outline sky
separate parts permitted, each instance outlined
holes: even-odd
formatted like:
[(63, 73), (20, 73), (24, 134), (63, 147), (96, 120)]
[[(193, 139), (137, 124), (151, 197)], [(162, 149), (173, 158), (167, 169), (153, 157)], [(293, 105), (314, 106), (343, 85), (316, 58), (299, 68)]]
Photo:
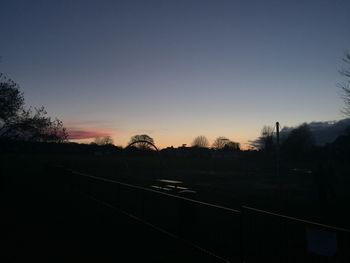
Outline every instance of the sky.
[(99, 136), (111, 135), (116, 145), (126, 146), (131, 136), (138, 134), (147, 134), (154, 138), (156, 146), (163, 147), (190, 144), (196, 135), (205, 135), (212, 142), (217, 136), (225, 136), (244, 145), (259, 136), (261, 128), (279, 121), (282, 126), (293, 126), (305, 122), (338, 120), (344, 118), (340, 111), (343, 105), (337, 84), (343, 80), (338, 72), (344, 65), (341, 60), (350, 48), (350, 1), (344, 0), (295, 1), (274, 0), (255, 1), (213, 0), (139, 0), (116, 1), (98, 0), (93, 1), (49, 0), (1, 0), (0, 17), (0, 71), (20, 85), (28, 106), (44, 106), (51, 117), (57, 117), (63, 121), (73, 139), (82, 142), (88, 142)]

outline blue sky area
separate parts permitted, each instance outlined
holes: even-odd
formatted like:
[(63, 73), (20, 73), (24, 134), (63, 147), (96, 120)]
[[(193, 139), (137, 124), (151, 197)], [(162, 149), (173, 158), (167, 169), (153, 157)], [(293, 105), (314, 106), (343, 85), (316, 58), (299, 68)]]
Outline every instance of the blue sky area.
[(56, 116), (62, 120), (75, 139), (91, 140), (97, 135), (111, 135), (117, 145), (126, 145), (132, 135), (145, 133), (154, 138), (157, 145), (162, 147), (189, 144), (196, 135), (206, 135), (211, 142), (218, 136), (225, 136), (243, 144), (258, 136), (263, 125), (272, 125), (278, 120), (282, 126), (293, 126), (303, 122), (337, 120), (344, 118), (341, 113), (342, 103), (337, 85), (342, 79), (338, 71), (343, 66), (342, 57), (350, 48), (350, 1), (232, 1), (221, 0), (125, 1), (36, 1), (1, 0), (0, 29), (1, 34), (0, 49), (0, 71), (20, 84), (28, 105), (45, 106), (51, 116)]

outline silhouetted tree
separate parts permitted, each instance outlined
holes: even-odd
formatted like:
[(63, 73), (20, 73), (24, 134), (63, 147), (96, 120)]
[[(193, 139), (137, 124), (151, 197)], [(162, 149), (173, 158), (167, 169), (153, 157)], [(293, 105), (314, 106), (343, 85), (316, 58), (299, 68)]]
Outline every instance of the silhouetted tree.
[(274, 133), (274, 127), (272, 126), (268, 126), (264, 125), (262, 129), (260, 135), (260, 137), (255, 140), (251, 141), (250, 140), (250, 145), (254, 148), (260, 150), (266, 151), (267, 152), (271, 152), (274, 148), (274, 139), (273, 141)]
[(113, 143), (113, 138), (112, 140), (111, 136), (106, 136), (102, 137), (97, 137), (94, 139), (94, 143), (98, 145), (112, 145)]
[(344, 76), (346, 79), (345, 81), (339, 84), (339, 85), (341, 89), (342, 93), (341, 95), (344, 101), (344, 107), (342, 111), (347, 117), (350, 117), (350, 53), (348, 53), (344, 56), (346, 57), (342, 60), (346, 63), (347, 68), (343, 68), (340, 72), (340, 74)]
[(15, 82), (10, 79), (7, 79), (4, 75), (0, 73), (0, 134), (1, 134), (16, 122), (17, 118), (21, 111), (24, 107), (24, 100), (23, 93), (19, 91), (19, 86)]
[(31, 141), (52, 142), (62, 142), (67, 140), (68, 136), (66, 130), (63, 126), (63, 123), (57, 118), (53, 120), (49, 117), (48, 117), (44, 107), (38, 108), (34, 108), (24, 109), (24, 100), (23, 95), (19, 90), (19, 86), (13, 81), (4, 77), (1, 73), (0, 78), (0, 138)]
[(236, 142), (234, 142), (225, 137), (221, 136), (217, 138), (216, 138), (212, 146), (214, 149), (218, 150), (222, 149), (229, 150), (240, 150), (240, 144)]
[(131, 137), (129, 144), (134, 143), (135, 143), (134, 146), (140, 149), (144, 150), (148, 150), (152, 148), (152, 147), (149, 143), (155, 144), (154, 143), (154, 139), (149, 136), (150, 135), (143, 134), (141, 135), (136, 135)]
[(261, 135), (260, 137), (262, 144), (263, 149), (267, 151), (271, 151), (273, 149), (274, 143), (273, 139), (274, 131), (274, 127), (270, 126), (264, 126), (261, 131)]
[(17, 139), (29, 141), (46, 142), (63, 142), (67, 140), (68, 136), (66, 130), (63, 126), (63, 123), (58, 119), (53, 120), (47, 116), (47, 113), (43, 107), (39, 108), (30, 108), (27, 110), (23, 110), (20, 114), (16, 116), (15, 121), (10, 124), (7, 128), (2, 134), (2, 136), (8, 138), (13, 139)]
[(283, 142), (281, 146), (282, 150), (286, 153), (290, 155), (299, 156), (301, 156), (311, 150), (311, 149), (314, 145), (314, 141), (312, 133), (309, 127), (309, 126), (305, 123), (299, 126), (291, 131)]
[(231, 141), (227, 138), (222, 136), (218, 137), (217, 137), (213, 143), (212, 146), (215, 149), (220, 149), (224, 148), (226, 144), (230, 142)]
[(229, 142), (225, 144), (225, 145), (222, 149), (226, 151), (240, 151), (240, 143), (235, 142), (233, 141), (229, 141)]
[(209, 142), (207, 138), (205, 136), (201, 135), (202, 136), (198, 136), (193, 140), (192, 145), (192, 147), (207, 148), (209, 146)]

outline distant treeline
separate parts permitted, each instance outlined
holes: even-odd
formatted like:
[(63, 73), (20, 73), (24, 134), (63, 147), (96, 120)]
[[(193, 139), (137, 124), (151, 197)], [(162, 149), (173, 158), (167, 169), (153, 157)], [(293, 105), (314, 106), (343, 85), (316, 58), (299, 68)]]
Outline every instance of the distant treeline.
[(278, 153), (276, 147), (265, 148), (258, 150), (239, 150), (231, 148), (224, 148), (220, 149), (214, 148), (205, 148), (193, 146), (189, 147), (184, 146), (176, 147), (169, 147), (162, 149), (158, 152), (152, 148), (140, 148), (133, 146), (124, 148), (110, 144), (105, 144), (101, 145), (94, 143), (86, 144), (82, 144), (71, 142), (58, 143), (0, 139), (0, 153), (10, 153), (19, 154), (23, 153), (36, 154), (72, 154), (102, 156), (116, 156), (121, 154), (136, 155), (155, 155), (160, 154), (164, 156), (183, 157), (203, 157), (226, 158), (233, 158), (251, 153), (268, 156), (274, 158), (280, 155), (281, 160), (296, 159), (312, 160), (326, 157), (339, 160), (350, 160), (350, 135), (341, 135), (334, 142), (323, 146), (317, 146), (303, 140), (297, 140), (299, 136), (295, 139), (281, 143)]
[[(158, 154), (153, 148), (140, 148), (136, 146), (127, 147), (125, 148), (111, 144), (95, 144), (97, 143), (84, 144), (72, 142), (57, 143), (53, 142), (42, 142), (18, 140), (0, 139), (0, 153), (22, 153), (55, 154), (81, 154), (101, 156), (112, 155), (117, 155), (123, 153), (141, 155), (147, 155)], [(240, 152), (231, 148), (215, 149), (196, 147), (186, 147), (182, 146), (177, 148), (171, 147), (159, 150), (159, 152), (168, 155), (186, 155), (211, 156), (213, 152), (220, 154), (229, 154)]]

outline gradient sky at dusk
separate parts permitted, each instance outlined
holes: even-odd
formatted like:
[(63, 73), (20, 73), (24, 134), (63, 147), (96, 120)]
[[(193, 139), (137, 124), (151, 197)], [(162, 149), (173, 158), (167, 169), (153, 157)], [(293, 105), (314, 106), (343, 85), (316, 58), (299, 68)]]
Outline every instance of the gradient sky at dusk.
[(146, 133), (155, 139), (156, 145), (163, 147), (173, 145), (190, 144), (195, 136), (204, 134), (212, 141), (216, 136), (224, 136), (243, 143), (258, 136), (263, 125), (271, 125), (278, 121), (284, 126), (298, 125), (303, 122), (337, 120), (343, 118), (340, 112), (342, 104), (336, 84), (343, 80), (337, 71), (342, 67), (342, 58), (346, 51), (350, 51), (350, 1), (343, 0), (295, 1), (174, 0), (154, 1), (148, 0), (132, 1), (90, 1), (52, 0), (34, 1), (1, 0), (0, 9), (1, 55), (0, 71), (20, 84), (28, 105), (45, 106), (51, 116), (56, 116), (61, 119), (71, 132), (72, 138), (88, 138), (100, 135), (111, 135), (117, 145), (126, 145), (132, 135)]

